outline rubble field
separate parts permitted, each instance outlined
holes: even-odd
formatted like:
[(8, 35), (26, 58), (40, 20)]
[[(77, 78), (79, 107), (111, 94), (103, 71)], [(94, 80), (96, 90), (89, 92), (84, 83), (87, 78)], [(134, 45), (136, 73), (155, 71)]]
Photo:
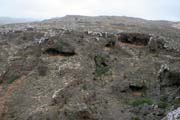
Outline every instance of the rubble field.
[(175, 23), (159, 21), (148, 21), (140, 19), (121, 17), (104, 17), (67, 16), (62, 18), (49, 20), (36, 23), (14, 24), (0, 26), (0, 115), (0, 120), (178, 120), (180, 116), (180, 30), (171, 26)]

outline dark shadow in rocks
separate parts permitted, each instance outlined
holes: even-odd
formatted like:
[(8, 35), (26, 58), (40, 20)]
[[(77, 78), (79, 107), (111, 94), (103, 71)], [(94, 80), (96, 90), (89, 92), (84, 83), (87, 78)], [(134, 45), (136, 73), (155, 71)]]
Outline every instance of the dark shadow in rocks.
[(118, 41), (125, 43), (137, 45), (143, 46), (147, 46), (151, 36), (147, 34), (139, 33), (122, 33), (118, 34)]
[(45, 49), (44, 53), (50, 55), (54, 55), (57, 56), (55, 55), (66, 56), (73, 56), (77, 53), (75, 53), (75, 49), (74, 46), (73, 46), (70, 44), (66, 42), (60, 41), (59, 41), (53, 45), (48, 47), (48, 48)]
[(110, 40), (112, 41), (108, 41), (108, 42), (105, 46), (105, 47), (109, 47), (110, 48), (115, 46), (116, 45), (116, 41), (114, 40)]
[(167, 67), (164, 65), (163, 65), (160, 70), (159, 74), (160, 84), (161, 82), (161, 87), (166, 87), (175, 86), (179, 87), (180, 85), (180, 72), (175, 70), (171, 70)]
[(49, 55), (58, 56), (56, 55), (67, 56), (68, 57), (69, 56), (73, 56), (77, 53), (73, 52), (67, 52), (59, 51), (58, 49), (54, 48), (48, 48), (47, 51), (46, 49), (44, 53)]
[(171, 84), (173, 85), (180, 86), (180, 72), (176, 71), (171, 71), (168, 76), (168, 80), (169, 79)]
[(132, 91), (141, 91), (145, 89), (146, 87), (143, 85), (136, 85), (130, 84), (129, 87)]

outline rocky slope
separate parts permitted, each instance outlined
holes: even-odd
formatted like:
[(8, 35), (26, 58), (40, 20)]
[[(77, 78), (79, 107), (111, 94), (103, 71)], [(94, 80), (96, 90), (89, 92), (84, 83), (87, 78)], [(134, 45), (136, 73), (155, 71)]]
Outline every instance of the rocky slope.
[(171, 26), (175, 23), (166, 21), (149, 21), (141, 19), (124, 17), (108, 17), (104, 16), (100, 17), (70, 16), (48, 20), (38, 23), (18, 24), (6, 25), (0, 27), (0, 92), (0, 119), (5, 120), (162, 120), (178, 119), (179, 115), (180, 100), (179, 96), (180, 90), (180, 46), (179, 42), (180, 38), (180, 30)]

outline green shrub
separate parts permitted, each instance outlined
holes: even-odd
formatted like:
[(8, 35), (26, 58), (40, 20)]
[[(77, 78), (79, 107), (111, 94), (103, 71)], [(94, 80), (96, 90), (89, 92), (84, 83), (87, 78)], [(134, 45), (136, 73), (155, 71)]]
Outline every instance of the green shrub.
[(174, 103), (176, 104), (180, 104), (180, 97), (176, 97), (178, 98), (175, 98)]
[(153, 103), (154, 102), (150, 99), (146, 98), (143, 98), (135, 100), (129, 103), (131, 104), (131, 105), (135, 107), (138, 106), (146, 104), (148, 105), (152, 105)]
[(106, 64), (105, 61), (106, 63), (106, 58), (103, 56), (97, 55), (95, 58), (95, 62), (97, 66), (104, 66), (103, 63)]
[(12, 77), (11, 75), (7, 81), (8, 84), (11, 84), (21, 76), (18, 75), (12, 75)]
[(140, 118), (138, 117), (132, 117), (132, 120), (140, 120)]
[(96, 67), (95, 74), (98, 78), (99, 77), (103, 75), (109, 71), (110, 67), (108, 65), (107, 60), (108, 62), (108, 57), (106, 57), (98, 55), (99, 56), (96, 56), (94, 60), (95, 60)]
[(97, 66), (96, 69), (96, 76), (99, 77), (103, 75), (109, 71), (109, 68), (107, 67), (101, 67)]
[(168, 103), (166, 102), (161, 101), (158, 103), (158, 107), (164, 109), (166, 109), (168, 107)]
[(66, 46), (66, 43), (65, 43), (61, 41), (62, 42), (58, 42), (56, 45), (56, 47), (58, 51), (62, 51), (62, 50), (65, 44)]

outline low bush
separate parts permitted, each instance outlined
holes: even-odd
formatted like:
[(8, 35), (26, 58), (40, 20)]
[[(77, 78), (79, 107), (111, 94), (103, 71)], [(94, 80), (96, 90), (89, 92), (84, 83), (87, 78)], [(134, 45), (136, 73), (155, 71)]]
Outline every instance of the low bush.
[(153, 103), (153, 101), (151, 99), (147, 98), (140, 98), (142, 99), (138, 99), (130, 102), (131, 105), (135, 107), (138, 106), (146, 104), (148, 105), (152, 105)]

